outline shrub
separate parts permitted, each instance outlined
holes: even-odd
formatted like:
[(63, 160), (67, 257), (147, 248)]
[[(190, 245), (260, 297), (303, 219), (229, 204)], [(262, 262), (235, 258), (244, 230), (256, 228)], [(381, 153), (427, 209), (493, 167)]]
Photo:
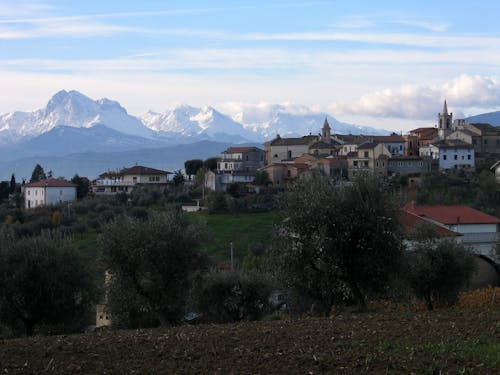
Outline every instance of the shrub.
[(262, 276), (255, 274), (244, 274), (226, 271), (228, 272), (211, 273), (203, 277), (200, 284), (193, 293), (194, 307), (203, 314), (205, 320), (218, 323), (229, 322), (234, 322), (242, 320), (255, 320), (260, 318), (269, 312), (269, 299), (272, 289), (271, 284)]

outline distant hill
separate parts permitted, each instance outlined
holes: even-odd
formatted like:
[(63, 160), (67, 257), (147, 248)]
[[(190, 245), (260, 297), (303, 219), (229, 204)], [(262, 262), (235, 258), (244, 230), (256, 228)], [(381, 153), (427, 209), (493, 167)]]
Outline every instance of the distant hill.
[[(52, 170), (54, 177), (63, 176), (70, 179), (74, 174), (91, 178), (96, 178), (99, 174), (108, 170), (132, 166), (137, 164), (170, 171), (183, 168), (185, 160), (198, 158), (203, 159), (217, 156), (233, 143), (202, 141), (196, 143), (157, 148), (105, 153), (99, 152), (78, 153), (62, 156), (52, 156), (32, 157), (9, 161), (0, 161), (0, 180), (9, 180), (13, 171), (18, 181), (30, 177), (34, 167), (37, 163), (41, 164), (46, 172)], [(253, 146), (264, 147), (260, 144), (248, 144)]]
[(487, 123), (496, 126), (500, 126), (500, 111), (496, 111), (494, 112), (493, 112), (472, 116), (465, 119), (467, 123)]

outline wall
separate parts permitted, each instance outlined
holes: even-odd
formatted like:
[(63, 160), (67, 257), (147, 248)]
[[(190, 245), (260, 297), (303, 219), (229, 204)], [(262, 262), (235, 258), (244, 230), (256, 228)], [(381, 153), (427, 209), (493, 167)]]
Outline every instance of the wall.
[(45, 205), (45, 198), (46, 200), (45, 193), (44, 194), (45, 188), (43, 187), (26, 187), (24, 192), (25, 202), (25, 208), (32, 208), (41, 206)]
[(47, 204), (57, 204), (65, 202), (72, 201), (76, 200), (76, 187), (47, 187)]

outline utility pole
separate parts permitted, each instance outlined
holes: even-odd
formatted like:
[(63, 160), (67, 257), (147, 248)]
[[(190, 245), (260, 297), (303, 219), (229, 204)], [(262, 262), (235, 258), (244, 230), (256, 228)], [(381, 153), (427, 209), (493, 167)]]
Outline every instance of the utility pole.
[(233, 242), (230, 242), (230, 250), (231, 266), (231, 271), (234, 271), (234, 255)]

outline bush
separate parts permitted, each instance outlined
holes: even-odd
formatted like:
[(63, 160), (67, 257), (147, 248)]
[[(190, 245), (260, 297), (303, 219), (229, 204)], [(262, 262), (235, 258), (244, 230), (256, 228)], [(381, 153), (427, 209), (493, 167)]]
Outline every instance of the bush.
[(269, 299), (272, 289), (271, 285), (266, 279), (259, 275), (255, 274), (242, 274), (234, 272), (221, 272), (219, 273), (211, 273), (202, 278), (200, 285), (195, 290), (193, 294), (194, 304), (194, 308), (203, 314), (204, 320), (217, 323), (232, 322), (243, 320), (257, 320), (269, 312), (270, 308), (269, 303)]
[(0, 234), (0, 297), (0, 317), (1, 323), (13, 327), (23, 324), (27, 335), (33, 335), (35, 326), (43, 324), (48, 325), (65, 325), (72, 328), (79, 323), (83, 323), (83, 317), (95, 298), (95, 290), (90, 277), (77, 253), (72, 247), (70, 243), (56, 232), (45, 232), (38, 236), (14, 240), (14, 234), (10, 231), (3, 230)]
[(207, 263), (204, 254), (198, 251), (204, 232), (203, 228), (196, 222), (188, 221), (187, 216), (178, 210), (170, 210), (159, 214), (152, 214), (145, 220), (123, 217), (108, 224), (97, 241), (102, 255), (101, 261), (112, 277), (108, 287), (108, 301), (114, 325), (121, 327), (133, 327), (169, 324), (174, 324), (181, 321), (193, 277)]
[(133, 218), (138, 219), (145, 220), (148, 216), (148, 210), (142, 207), (134, 207), (129, 210), (129, 216)]

